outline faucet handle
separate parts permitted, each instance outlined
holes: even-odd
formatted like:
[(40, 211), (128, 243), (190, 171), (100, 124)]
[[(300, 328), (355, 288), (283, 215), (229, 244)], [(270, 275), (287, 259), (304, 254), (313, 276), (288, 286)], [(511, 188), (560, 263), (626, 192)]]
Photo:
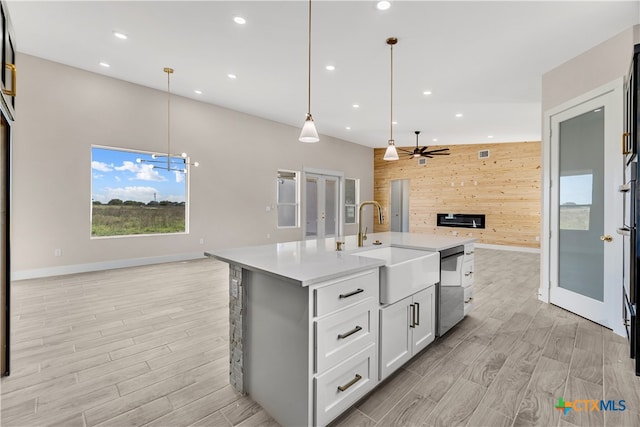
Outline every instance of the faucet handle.
[(366, 225), (365, 227), (365, 231), (363, 232), (362, 239), (363, 241), (367, 239), (367, 231), (368, 227)]

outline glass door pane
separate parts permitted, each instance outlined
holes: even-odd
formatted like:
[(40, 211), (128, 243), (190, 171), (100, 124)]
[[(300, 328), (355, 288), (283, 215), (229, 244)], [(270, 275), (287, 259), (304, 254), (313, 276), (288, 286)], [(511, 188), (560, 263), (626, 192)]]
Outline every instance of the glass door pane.
[(324, 236), (327, 237), (335, 236), (337, 232), (338, 210), (338, 180), (327, 178), (325, 180), (325, 207), (324, 211), (325, 221), (325, 225)]
[(559, 210), (558, 269), (559, 277), (558, 286), (596, 300), (603, 301), (604, 295), (604, 247), (600, 239), (604, 231), (604, 106), (559, 123)]
[(307, 177), (306, 182), (306, 220), (305, 237), (316, 237), (318, 233), (318, 180), (315, 178), (311, 178)]

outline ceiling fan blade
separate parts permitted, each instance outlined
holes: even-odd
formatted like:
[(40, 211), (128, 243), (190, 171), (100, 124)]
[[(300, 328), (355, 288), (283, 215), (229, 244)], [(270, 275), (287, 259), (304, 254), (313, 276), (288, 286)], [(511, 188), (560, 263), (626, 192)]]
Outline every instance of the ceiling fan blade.
[(429, 147), (425, 146), (421, 148), (420, 147), (420, 151), (421, 153), (425, 152), (425, 150)]
[(409, 151), (401, 148), (397, 148), (397, 151), (400, 151), (407, 154), (412, 155), (413, 153), (413, 151)]
[(449, 151), (449, 148), (444, 148), (440, 149), (437, 149), (428, 151), (431, 153), (435, 153), (440, 152)]
[(428, 152), (425, 154), (434, 155), (450, 155), (450, 153), (446, 152)]

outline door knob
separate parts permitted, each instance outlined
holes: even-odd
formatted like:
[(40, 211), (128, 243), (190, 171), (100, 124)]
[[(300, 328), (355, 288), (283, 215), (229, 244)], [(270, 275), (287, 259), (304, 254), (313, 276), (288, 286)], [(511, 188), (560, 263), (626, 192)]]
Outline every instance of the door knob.
[(611, 242), (613, 239), (614, 238), (610, 235), (604, 235), (600, 237), (601, 242), (602, 241)]

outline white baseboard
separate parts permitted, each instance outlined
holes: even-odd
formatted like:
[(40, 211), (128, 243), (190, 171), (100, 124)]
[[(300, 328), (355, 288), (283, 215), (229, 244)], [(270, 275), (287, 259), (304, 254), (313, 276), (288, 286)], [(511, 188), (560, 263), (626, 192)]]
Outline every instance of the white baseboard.
[(539, 248), (521, 247), (515, 246), (499, 245), (479, 243), (475, 243), (475, 247), (480, 248), (499, 250), (510, 251), (514, 251), (540, 254), (541, 252)]
[(11, 280), (15, 281), (38, 278), (71, 274), (98, 271), (121, 268), (163, 263), (199, 259), (205, 257), (203, 252), (188, 253), (151, 257), (129, 259), (109, 261), (85, 264), (70, 265), (28, 270), (14, 271), (11, 272)]

